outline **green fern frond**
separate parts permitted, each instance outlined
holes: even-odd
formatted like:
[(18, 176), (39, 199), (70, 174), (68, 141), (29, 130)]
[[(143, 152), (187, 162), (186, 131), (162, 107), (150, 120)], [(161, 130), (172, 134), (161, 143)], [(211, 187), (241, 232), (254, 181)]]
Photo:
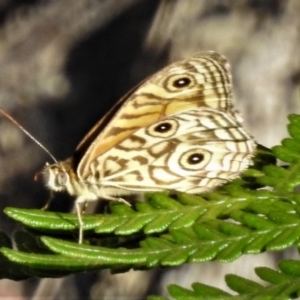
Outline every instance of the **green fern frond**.
[[(201, 197), (180, 194), (177, 201), (163, 194), (152, 194), (148, 202), (136, 207), (136, 211), (124, 204), (111, 204), (111, 214), (105, 215), (88, 215), (84, 216), (85, 229), (93, 230), (97, 234), (101, 233), (100, 240), (104, 233), (119, 237), (112, 248), (102, 247), (98, 245), (79, 245), (75, 242), (44, 237), (39, 240), (55, 254), (43, 254), (23, 253), (9, 249), (2, 249), (2, 253), (11, 261), (35, 268), (63, 269), (66, 261), (72, 266), (72, 270), (77, 272), (112, 267), (117, 264), (137, 268), (148, 268), (156, 266), (173, 266), (182, 264), (186, 262), (197, 262), (213, 260), (228, 262), (238, 258), (244, 254), (252, 254), (267, 251), (278, 251), (299, 243), (300, 231), (299, 204), (291, 198), (265, 190), (252, 191), (236, 187), (221, 201), (215, 191), (210, 200)], [(7, 208), (6, 213), (30, 227), (39, 230), (66, 232), (77, 227), (77, 217), (72, 214), (64, 214), (34, 210)], [(127, 237), (131, 239), (133, 233), (141, 233), (136, 238), (135, 247), (118, 248), (126, 244)], [(70, 263), (74, 258), (74, 264)]]
[[(83, 215), (85, 244), (79, 245), (76, 238), (79, 226), (77, 216), (72, 214), (14, 208), (6, 208), (5, 213), (10, 217), (26, 225), (26, 230), (17, 232), (15, 237), (18, 250), (13, 250), (10, 244), (0, 238), (1, 248), (1, 258), (6, 265), (12, 264), (11, 273), (2, 275), (8, 278), (50, 277), (57, 277), (76, 272), (91, 271), (108, 268), (115, 272), (120, 270), (152, 268), (158, 266), (176, 266), (189, 262), (198, 262), (215, 260), (223, 262), (229, 262), (245, 254), (255, 254), (266, 251), (277, 251), (299, 245), (300, 237), (300, 195), (293, 190), (300, 184), (300, 116), (292, 115), (288, 129), (292, 138), (284, 140), (281, 146), (274, 147), (271, 151), (259, 145), (252, 169), (247, 170), (242, 178), (233, 181), (213, 192), (200, 195), (179, 194), (172, 196), (161, 193), (146, 194), (145, 202), (136, 202), (132, 207), (119, 203), (110, 203), (108, 213), (93, 215)], [(171, 296), (183, 299), (180, 294), (193, 298), (208, 295), (219, 295), (223, 299), (234, 297), (218, 289), (195, 283), (192, 291), (177, 287), (173, 287), (175, 294), (170, 291)], [(277, 273), (269, 269), (258, 269), (263, 278), (274, 285), (266, 293), (279, 293), (277, 289), (283, 281), (298, 284), (296, 276), (284, 271)], [(240, 278), (228, 276), (227, 280), (232, 289), (237, 290), (233, 283), (238, 282), (240, 297), (245, 297), (263, 295), (267, 288)], [(276, 158), (290, 164), (283, 166), (276, 165)]]
[[(264, 267), (255, 268), (255, 272), (258, 277), (270, 284), (268, 286), (264, 286), (256, 282), (233, 274), (229, 274), (225, 276), (225, 280), (228, 287), (239, 295), (233, 295), (218, 288), (200, 283), (192, 283), (192, 289), (187, 289), (173, 284), (168, 287), (168, 291), (174, 300), (179, 300), (188, 299), (192, 300), (221, 299), (249, 300), (272, 299), (295, 299), (299, 297), (300, 293), (300, 261), (284, 260), (279, 263), (279, 271)], [(153, 296), (149, 296), (148, 300), (154, 300), (158, 299), (171, 300), (170, 298), (165, 298)]]
[(289, 116), (289, 120), (288, 131), (292, 138), (287, 138), (283, 140), (280, 146), (276, 146), (272, 148), (272, 151), (277, 158), (284, 162), (289, 163), (288, 167), (283, 167), (272, 165), (266, 166), (262, 169), (265, 175), (259, 179), (260, 183), (266, 186), (270, 186), (279, 191), (293, 192), (296, 187), (300, 185), (300, 138), (298, 134), (299, 132), (300, 120), (300, 116), (294, 114)]

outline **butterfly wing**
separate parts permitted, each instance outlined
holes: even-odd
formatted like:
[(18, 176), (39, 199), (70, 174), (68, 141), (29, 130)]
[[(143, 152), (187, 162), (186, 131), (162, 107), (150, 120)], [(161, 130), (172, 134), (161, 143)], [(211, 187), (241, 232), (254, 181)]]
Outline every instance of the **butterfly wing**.
[[(232, 108), (232, 100), (231, 79), (229, 69), (229, 65), (224, 57), (214, 52), (205, 52), (196, 54), (189, 59), (177, 62), (163, 69), (140, 85), (127, 96), (119, 101), (116, 106), (105, 119), (94, 127), (84, 140), (76, 149), (75, 156), (78, 160), (77, 171), (78, 177), (82, 180), (86, 180), (93, 174), (91, 165), (100, 157), (113, 148), (129, 138), (132, 134), (140, 129), (155, 123), (169, 115), (178, 113), (195, 108), (206, 107), (229, 112)], [(109, 122), (106, 121), (111, 118)]]
[(141, 128), (91, 163), (91, 171), (87, 181), (93, 184), (100, 183), (105, 192), (106, 187), (124, 190), (141, 191), (159, 191), (163, 190), (196, 193), (207, 191), (238, 176), (241, 172), (247, 168), (251, 161), (255, 147), (254, 141), (244, 130), (234, 114), (208, 108), (197, 108), (174, 114), (163, 118), (147, 127)]

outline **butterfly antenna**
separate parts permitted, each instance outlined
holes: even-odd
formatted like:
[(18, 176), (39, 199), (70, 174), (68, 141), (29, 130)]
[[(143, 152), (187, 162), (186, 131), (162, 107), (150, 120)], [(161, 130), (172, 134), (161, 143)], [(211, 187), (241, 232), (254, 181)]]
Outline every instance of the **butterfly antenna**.
[(35, 138), (21, 125), (11, 116), (2, 108), (0, 106), (0, 113), (6, 117), (8, 119), (15, 125), (18, 127), (30, 138), (41, 148), (50, 156), (55, 163), (57, 163), (57, 161), (55, 158), (44, 145)]

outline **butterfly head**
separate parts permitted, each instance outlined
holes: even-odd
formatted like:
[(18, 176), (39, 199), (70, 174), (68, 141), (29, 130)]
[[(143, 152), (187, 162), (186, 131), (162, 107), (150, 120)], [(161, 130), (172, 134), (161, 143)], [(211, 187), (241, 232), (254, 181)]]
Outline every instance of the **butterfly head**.
[(59, 162), (52, 164), (46, 163), (46, 164), (43, 170), (42, 175), (46, 186), (51, 190), (60, 192), (61, 191), (68, 191), (70, 190), (71, 180), (70, 176), (74, 175), (73, 174), (72, 170), (71, 165), (68, 161), (62, 161), (64, 162)]

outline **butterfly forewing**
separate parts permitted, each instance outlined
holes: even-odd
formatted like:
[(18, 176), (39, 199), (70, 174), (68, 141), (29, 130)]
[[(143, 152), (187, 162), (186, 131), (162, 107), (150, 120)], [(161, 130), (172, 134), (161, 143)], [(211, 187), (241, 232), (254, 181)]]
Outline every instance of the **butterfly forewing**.
[(80, 179), (85, 180), (91, 177), (91, 165), (108, 151), (125, 140), (138, 130), (156, 122), (167, 116), (191, 109), (203, 107), (208, 107), (224, 111), (230, 111), (232, 108), (232, 98), (231, 81), (229, 69), (229, 65), (224, 57), (214, 52), (203, 52), (195, 55), (189, 59), (177, 62), (165, 68), (145, 81), (126, 98), (119, 102), (120, 109), (112, 118), (108, 124), (90, 145), (80, 159), (77, 169), (77, 173)]

